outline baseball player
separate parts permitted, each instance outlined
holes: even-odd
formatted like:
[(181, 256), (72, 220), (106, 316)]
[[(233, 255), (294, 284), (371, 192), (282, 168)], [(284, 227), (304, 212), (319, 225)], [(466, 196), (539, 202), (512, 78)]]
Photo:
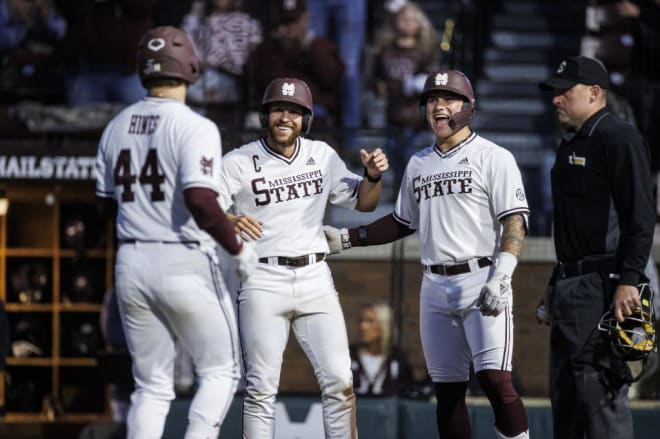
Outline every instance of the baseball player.
[(329, 250), (322, 229), (322, 221), (327, 203), (369, 212), (376, 207), (381, 191), (381, 173), (388, 169), (388, 160), (379, 148), (372, 152), (360, 151), (366, 174), (362, 177), (349, 171), (334, 149), (326, 143), (305, 138), (313, 121), (313, 97), (306, 83), (299, 79), (277, 78), (267, 85), (260, 110), (261, 125), (268, 130), (266, 136), (232, 151), (224, 157), (220, 177), (220, 201), (225, 210), (233, 206), (236, 216), (229, 215), (245, 240), (255, 240), (259, 261), (257, 268), (247, 281), (242, 283), (237, 297), (240, 334), (246, 374), (245, 398), (243, 408), (243, 438), (274, 438), (274, 405), (279, 383), (283, 354), (291, 328), (313, 367), (321, 388), (325, 437), (340, 439), (356, 438), (355, 401), (347, 336), (342, 310), (325, 257)]
[(192, 358), (198, 378), (198, 389), (191, 403), (186, 438), (215, 438), (232, 400), (238, 381), (238, 337), (233, 305), (214, 261), (216, 241), (236, 257), (239, 274), (245, 277), (256, 264), (256, 254), (252, 245), (243, 244), (216, 201), (221, 157), (221, 145), (219, 133), (214, 123), (198, 115), (185, 105), (186, 87), (198, 78), (199, 66), (186, 33), (174, 27), (157, 27), (147, 32), (141, 40), (138, 53), (139, 74), (149, 96), (125, 109), (108, 124), (102, 135), (96, 161), (97, 179), (96, 194), (107, 212), (116, 203), (117, 238), (119, 246), (116, 258), (115, 283), (122, 323), (133, 362), (135, 385), (127, 421), (128, 438), (161, 438), (170, 402), (174, 397), (173, 372), (176, 339)]
[(436, 138), (434, 144), (418, 152), (408, 162), (393, 213), (368, 225), (348, 230), (325, 227), (331, 252), (358, 245), (383, 244), (419, 232), (421, 262), (424, 266), (420, 303), (420, 328), (422, 345), (428, 371), (433, 381), (437, 398), (437, 424), (441, 438), (471, 438), (471, 429), (465, 399), (471, 361), (495, 415), (495, 427), (498, 438), (528, 438), (528, 424), (525, 409), (513, 386), (511, 378), (513, 337), (511, 277), (516, 266), (527, 227), (528, 209), (520, 173), (513, 156), (506, 150), (474, 133), (468, 125), (475, 111), (475, 99), (469, 79), (459, 70), (444, 70), (428, 75), (419, 102), (423, 113)]

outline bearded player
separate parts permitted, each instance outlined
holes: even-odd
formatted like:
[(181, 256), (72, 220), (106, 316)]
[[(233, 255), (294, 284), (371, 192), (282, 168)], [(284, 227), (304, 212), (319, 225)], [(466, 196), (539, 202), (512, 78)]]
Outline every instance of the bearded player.
[(332, 253), (349, 247), (388, 243), (418, 231), (421, 261), (424, 267), (420, 301), (420, 333), (427, 369), (433, 381), (437, 398), (437, 423), (440, 438), (471, 438), (471, 429), (465, 398), (471, 361), (481, 386), (489, 400), (495, 415), (495, 428), (498, 438), (528, 438), (528, 422), (523, 404), (511, 382), (513, 335), (511, 278), (526, 234), (528, 210), (520, 172), (512, 155), (506, 150), (474, 133), (468, 125), (475, 111), (475, 99), (469, 79), (459, 70), (446, 70), (429, 74), (420, 97), (420, 106), (436, 138), (435, 143), (415, 154), (407, 165), (393, 213), (368, 225), (348, 230), (325, 227)]
[(241, 284), (238, 296), (239, 329), (245, 365), (246, 383), (243, 411), (243, 438), (274, 438), (274, 408), (284, 351), (291, 329), (313, 367), (321, 388), (325, 438), (356, 439), (356, 410), (348, 342), (342, 310), (325, 257), (329, 249), (322, 228), (322, 222), (327, 203), (361, 211), (372, 211), (377, 205), (381, 190), (381, 173), (388, 169), (388, 160), (380, 148), (371, 152), (359, 151), (366, 171), (363, 177), (350, 172), (333, 148), (326, 143), (305, 138), (314, 119), (312, 95), (306, 83), (294, 78), (277, 78), (270, 83), (264, 93), (260, 113), (262, 126), (267, 129), (267, 136), (230, 152), (224, 157), (221, 175), (221, 205), (227, 209), (233, 206), (236, 216), (230, 216), (237, 230), (246, 240), (255, 240), (259, 261), (257, 268), (247, 281)]
[(127, 437), (131, 439), (161, 438), (171, 399), (175, 397), (173, 378), (176, 340), (193, 359), (198, 386), (189, 410), (186, 439), (217, 438), (221, 424), (233, 399), (238, 381), (238, 337), (234, 309), (215, 262), (216, 241), (236, 258), (239, 275), (246, 276), (257, 263), (254, 248), (241, 242), (216, 200), (221, 156), (220, 136), (215, 123), (198, 115), (185, 105), (186, 88), (199, 78), (199, 65), (187, 34), (179, 29), (166, 26), (149, 30), (141, 40), (138, 53), (139, 75), (149, 96), (125, 109), (108, 124), (102, 135), (96, 161), (96, 194), (106, 211), (116, 211), (118, 248), (115, 270), (115, 286), (122, 323), (133, 364), (135, 387), (127, 420)]

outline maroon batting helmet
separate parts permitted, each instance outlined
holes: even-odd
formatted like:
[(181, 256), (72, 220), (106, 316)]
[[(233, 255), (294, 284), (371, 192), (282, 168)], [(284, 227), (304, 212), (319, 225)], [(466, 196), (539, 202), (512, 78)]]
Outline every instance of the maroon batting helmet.
[(309, 132), (313, 119), (313, 101), (311, 92), (307, 84), (303, 80), (292, 78), (275, 78), (266, 88), (262, 101), (260, 112), (260, 121), (263, 128), (267, 127), (268, 123), (268, 119), (269, 105), (274, 102), (287, 102), (296, 104), (302, 107), (304, 111), (302, 127), (302, 131), (305, 135)]
[(195, 54), (191, 40), (183, 30), (170, 26), (160, 26), (147, 31), (140, 41), (138, 51), (138, 66), (140, 78), (143, 84), (145, 80), (156, 78), (174, 78), (181, 79), (191, 84), (197, 80), (200, 74), (199, 62)]
[(464, 106), (462, 110), (453, 115), (452, 121), (456, 129), (468, 124), (474, 115), (476, 103), (472, 86), (469, 80), (465, 74), (458, 70), (442, 70), (430, 74), (427, 78), (419, 99), (420, 105), (423, 109), (430, 94), (435, 91), (446, 91), (462, 96), (468, 105)]

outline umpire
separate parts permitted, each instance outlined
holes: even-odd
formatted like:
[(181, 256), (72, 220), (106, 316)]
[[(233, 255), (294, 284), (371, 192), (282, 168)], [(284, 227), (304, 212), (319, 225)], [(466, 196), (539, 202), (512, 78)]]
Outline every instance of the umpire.
[(538, 84), (542, 90), (552, 90), (558, 120), (566, 131), (559, 146), (551, 175), (554, 218), (554, 240), (558, 262), (544, 294), (540, 297), (537, 318), (539, 322), (551, 325), (550, 390), (555, 438), (621, 439), (633, 437), (632, 415), (628, 398), (629, 371), (625, 362), (614, 355), (606, 337), (597, 327), (602, 314), (612, 308), (619, 322), (641, 305), (637, 284), (647, 281), (644, 270), (651, 250), (655, 221), (648, 149), (638, 130), (606, 109), (608, 73), (602, 64), (595, 59), (579, 56), (562, 61), (552, 78)]

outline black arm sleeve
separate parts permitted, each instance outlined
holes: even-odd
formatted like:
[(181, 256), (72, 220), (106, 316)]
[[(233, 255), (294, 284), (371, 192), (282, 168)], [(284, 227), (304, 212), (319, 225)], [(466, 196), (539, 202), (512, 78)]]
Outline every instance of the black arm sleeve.
[(242, 243), (236, 234), (233, 226), (217, 202), (217, 193), (210, 189), (197, 187), (184, 190), (184, 197), (186, 204), (197, 224), (200, 228), (208, 233), (231, 254), (235, 255), (239, 253), (242, 247)]
[(358, 228), (352, 228), (348, 230), (350, 241), (352, 246), (362, 246), (383, 244), (388, 243), (413, 234), (415, 230), (411, 229), (395, 220), (393, 214), (388, 214), (375, 221), (368, 225), (364, 226), (366, 233), (366, 239), (360, 239), (358, 232)]

